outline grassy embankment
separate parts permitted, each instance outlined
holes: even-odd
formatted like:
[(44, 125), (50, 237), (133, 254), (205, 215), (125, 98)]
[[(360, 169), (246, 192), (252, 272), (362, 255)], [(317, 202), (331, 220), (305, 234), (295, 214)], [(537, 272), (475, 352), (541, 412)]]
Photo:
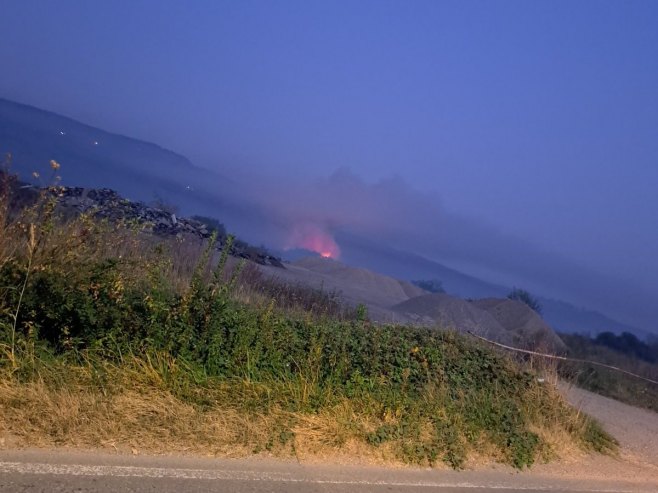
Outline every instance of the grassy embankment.
[(152, 452), (187, 451), (201, 453), (240, 455), (267, 451), (278, 456), (347, 456), (421, 464), (445, 463), (457, 469), (477, 459), (502, 461), (520, 468), (564, 453), (570, 448), (614, 451), (614, 441), (592, 420), (568, 406), (551, 386), (539, 383), (534, 375), (509, 359), (457, 334), (406, 327), (372, 325), (361, 315), (343, 316), (333, 297), (322, 293), (275, 286), (253, 274), (241, 275), (226, 254), (216, 255), (212, 245), (201, 247), (169, 241), (158, 242), (129, 225), (100, 222), (87, 215), (60, 223), (52, 200), (44, 195), (34, 206), (16, 215), (9, 206), (11, 189), (6, 181), (0, 187), (0, 356), (0, 433), (16, 444), (132, 448)]

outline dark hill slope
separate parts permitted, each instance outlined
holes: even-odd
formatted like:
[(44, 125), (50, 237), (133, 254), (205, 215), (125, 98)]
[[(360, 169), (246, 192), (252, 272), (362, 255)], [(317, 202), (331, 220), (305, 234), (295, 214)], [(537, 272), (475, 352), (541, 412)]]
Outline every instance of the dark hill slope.
[(62, 184), (93, 188), (111, 188), (132, 199), (147, 201), (158, 199), (184, 206), (192, 203), (211, 199), (217, 203), (218, 195), (210, 196), (210, 185), (214, 191), (228, 181), (223, 176), (193, 165), (186, 157), (154, 144), (105, 131), (57, 114), (0, 98), (0, 150), (1, 154), (12, 153), (12, 170), (19, 173), (22, 179), (29, 179), (33, 171), (39, 173), (45, 182), (53, 175), (48, 163), (53, 159), (61, 163)]

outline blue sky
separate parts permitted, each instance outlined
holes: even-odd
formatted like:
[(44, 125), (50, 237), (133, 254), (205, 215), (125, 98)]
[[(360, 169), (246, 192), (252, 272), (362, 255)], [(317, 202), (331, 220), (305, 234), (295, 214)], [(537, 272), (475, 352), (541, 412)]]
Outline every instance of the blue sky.
[(116, 1), (112, 2), (4, 0), (2, 10), (0, 95), (69, 116), (105, 129), (156, 142), (210, 168), (312, 180), (328, 177), (338, 168), (346, 168), (368, 184), (397, 175), (407, 186), (455, 213), (472, 218), (497, 231), (602, 274), (631, 284), (650, 298), (658, 299), (658, 68), (658, 2), (652, 1), (246, 1)]

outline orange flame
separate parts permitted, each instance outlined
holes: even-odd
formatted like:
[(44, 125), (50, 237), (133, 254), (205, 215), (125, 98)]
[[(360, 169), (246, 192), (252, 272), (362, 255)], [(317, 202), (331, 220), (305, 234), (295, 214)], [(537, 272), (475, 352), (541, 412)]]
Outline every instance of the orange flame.
[(293, 231), (286, 249), (301, 248), (318, 253), (325, 258), (337, 259), (340, 255), (340, 249), (331, 235), (321, 228), (313, 224), (305, 224), (296, 226)]

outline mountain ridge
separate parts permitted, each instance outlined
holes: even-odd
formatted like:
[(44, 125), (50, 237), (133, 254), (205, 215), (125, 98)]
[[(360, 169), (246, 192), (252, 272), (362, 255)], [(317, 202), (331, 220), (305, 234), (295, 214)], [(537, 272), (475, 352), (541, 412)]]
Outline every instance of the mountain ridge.
[(47, 117), (54, 117), (60, 120), (64, 120), (77, 127), (83, 127), (91, 131), (98, 132), (109, 136), (116, 137), (130, 141), (140, 145), (146, 145), (154, 147), (160, 151), (171, 154), (182, 160), (187, 162), (190, 167), (199, 169), (203, 169), (193, 163), (185, 156), (154, 142), (142, 140), (122, 133), (105, 130), (83, 122), (69, 116), (54, 112), (49, 110), (45, 110), (29, 104), (9, 100), (0, 96), (0, 106), (5, 105), (9, 105), (23, 109), (32, 112), (39, 113)]

